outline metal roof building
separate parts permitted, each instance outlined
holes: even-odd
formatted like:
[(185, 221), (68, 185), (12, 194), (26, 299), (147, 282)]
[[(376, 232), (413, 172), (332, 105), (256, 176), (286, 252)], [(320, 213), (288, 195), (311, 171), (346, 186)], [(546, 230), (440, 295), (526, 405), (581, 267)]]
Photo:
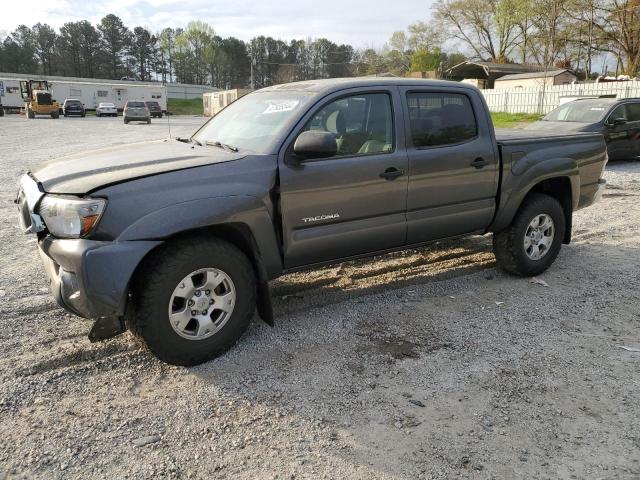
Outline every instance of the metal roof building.
[(464, 61), (446, 70), (447, 77), (458, 81), (470, 79), (484, 80), (484, 84), (486, 88), (494, 88), (494, 83), (496, 79), (509, 75), (544, 71), (546, 67), (538, 65), (519, 64), (511, 63), (501, 63), (482, 61)]

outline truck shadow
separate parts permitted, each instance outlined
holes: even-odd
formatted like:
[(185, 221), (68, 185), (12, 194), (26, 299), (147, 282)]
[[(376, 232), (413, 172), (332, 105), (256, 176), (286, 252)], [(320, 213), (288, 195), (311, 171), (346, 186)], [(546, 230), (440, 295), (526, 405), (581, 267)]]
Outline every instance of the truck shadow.
[(437, 242), (424, 247), (398, 252), (376, 257), (351, 261), (336, 265), (298, 273), (287, 275), (271, 283), (271, 293), (276, 316), (281, 312), (293, 313), (304, 310), (312, 306), (340, 302), (381, 292), (399, 289), (414, 285), (440, 281), (465, 275), (495, 266), (495, 258), (492, 252), (491, 236), (478, 236), (457, 240)]

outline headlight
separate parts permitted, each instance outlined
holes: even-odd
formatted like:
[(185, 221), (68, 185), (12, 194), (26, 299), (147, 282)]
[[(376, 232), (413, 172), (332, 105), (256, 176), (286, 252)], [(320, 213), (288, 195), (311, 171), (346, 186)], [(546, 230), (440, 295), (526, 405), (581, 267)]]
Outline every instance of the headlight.
[(88, 198), (82, 199), (76, 197), (49, 195), (45, 195), (41, 202), (37, 212), (43, 219), (46, 226), (51, 234), (56, 237), (65, 238), (78, 238), (87, 236), (94, 228), (97, 224), (106, 206), (106, 200), (97, 198), (95, 199)]

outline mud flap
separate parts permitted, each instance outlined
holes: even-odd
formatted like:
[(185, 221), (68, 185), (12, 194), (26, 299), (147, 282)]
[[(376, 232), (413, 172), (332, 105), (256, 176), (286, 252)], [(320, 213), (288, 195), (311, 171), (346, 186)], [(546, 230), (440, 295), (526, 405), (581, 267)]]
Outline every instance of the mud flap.
[(268, 282), (262, 282), (258, 283), (257, 290), (257, 308), (259, 316), (261, 317), (263, 321), (272, 327), (274, 326), (274, 318), (273, 311), (269, 289)]
[(126, 332), (126, 326), (123, 317), (102, 317), (104, 318), (97, 319), (88, 335), (90, 342), (93, 343), (111, 338)]

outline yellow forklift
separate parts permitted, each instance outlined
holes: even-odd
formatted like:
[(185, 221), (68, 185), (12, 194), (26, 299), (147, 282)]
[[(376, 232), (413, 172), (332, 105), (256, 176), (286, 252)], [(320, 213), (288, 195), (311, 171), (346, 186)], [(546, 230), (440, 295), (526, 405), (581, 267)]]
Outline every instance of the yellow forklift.
[(59, 115), (60, 106), (58, 102), (52, 98), (48, 82), (39, 80), (27, 80), (25, 81), (20, 81), (20, 90), (24, 103), (24, 112), (29, 119), (33, 119), (37, 115), (50, 115), (51, 118), (58, 119)]

